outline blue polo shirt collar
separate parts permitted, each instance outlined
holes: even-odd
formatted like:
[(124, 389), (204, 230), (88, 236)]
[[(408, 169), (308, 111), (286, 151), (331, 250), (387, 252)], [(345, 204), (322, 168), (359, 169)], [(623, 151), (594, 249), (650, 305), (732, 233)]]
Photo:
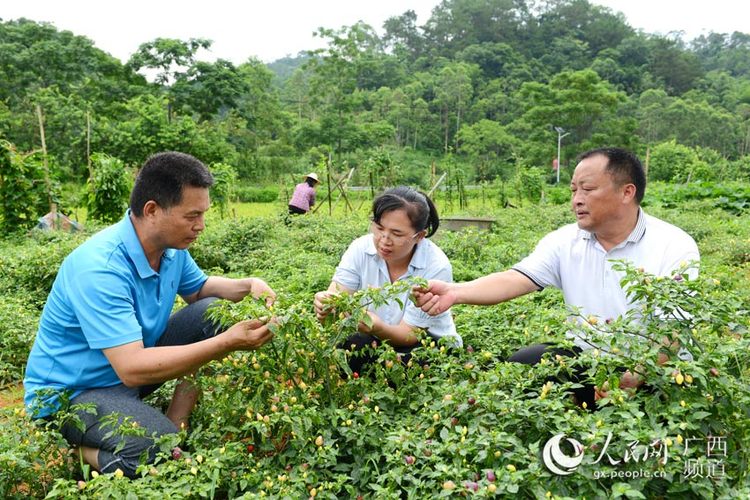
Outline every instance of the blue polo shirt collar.
[[(140, 278), (143, 279), (159, 275), (159, 273), (153, 270), (149, 263), (130, 217), (131, 212), (128, 208), (124, 217), (118, 224), (118, 232), (125, 249), (129, 257), (135, 266)], [(174, 257), (176, 250), (171, 248), (166, 250), (161, 258), (170, 260)]]

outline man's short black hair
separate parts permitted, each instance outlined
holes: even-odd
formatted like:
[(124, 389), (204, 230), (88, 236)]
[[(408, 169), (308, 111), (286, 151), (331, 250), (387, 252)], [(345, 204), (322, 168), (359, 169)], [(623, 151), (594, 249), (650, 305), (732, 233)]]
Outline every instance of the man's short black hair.
[(130, 212), (137, 217), (142, 217), (144, 205), (152, 199), (162, 208), (167, 209), (179, 204), (182, 199), (183, 188), (187, 186), (201, 188), (209, 188), (214, 182), (211, 173), (205, 165), (193, 156), (183, 153), (170, 151), (155, 154), (146, 160), (137, 177), (130, 199)]
[(642, 164), (635, 154), (621, 148), (606, 147), (589, 150), (578, 156), (578, 162), (593, 156), (600, 155), (607, 157), (608, 161), (606, 168), (607, 172), (613, 177), (614, 181), (620, 185), (631, 183), (635, 185), (636, 189), (636, 193), (635, 198), (639, 206), (645, 194), (646, 184), (646, 177)]

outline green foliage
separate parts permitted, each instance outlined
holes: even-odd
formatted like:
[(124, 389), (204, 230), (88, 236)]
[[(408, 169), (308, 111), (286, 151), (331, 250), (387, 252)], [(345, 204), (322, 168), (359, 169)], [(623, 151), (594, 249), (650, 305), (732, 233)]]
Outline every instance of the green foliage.
[(216, 161), (229, 162), (237, 155), (236, 149), (228, 142), (226, 133), (221, 126), (204, 123), (198, 123), (188, 116), (177, 117), (170, 119), (164, 112), (166, 101), (162, 98), (146, 95), (129, 100), (124, 105), (123, 115), (119, 120), (105, 123), (103, 128), (108, 138), (110, 149), (115, 150), (118, 158), (122, 158), (125, 163), (131, 165), (140, 165), (151, 155), (158, 152), (172, 150), (188, 153), (209, 164)]
[(648, 188), (654, 195), (649, 197), (649, 203), (655, 202), (662, 206), (673, 208), (683, 205), (686, 201), (701, 200), (709, 201), (711, 207), (719, 208), (737, 215), (743, 215), (750, 207), (750, 189), (747, 184), (739, 183), (726, 183), (694, 182), (689, 184), (681, 185), (666, 184)]
[(23, 370), (28, 356), (29, 347), (32, 343), (35, 335), (38, 319), (38, 311), (30, 301), (19, 295), (9, 295), (0, 304), (0, 322), (3, 326), (3, 333), (0, 337), (0, 387), (22, 379)]
[[(629, 291), (643, 307), (644, 328), (634, 329), (625, 321), (570, 324), (559, 291), (548, 290), (493, 307), (455, 307), (455, 322), (467, 348), (456, 351), (426, 340), (410, 364), (400, 364), (396, 353), (386, 345), (375, 350), (378, 360), (367, 373), (348, 376), (345, 363), (347, 352), (332, 348), (362, 319), (362, 300), (384, 300), (389, 290), (366, 290), (355, 296), (341, 296), (331, 304), (338, 312), (321, 325), (312, 313), (311, 294), (326, 288), (341, 254), (352, 239), (366, 231), (365, 217), (334, 219), (313, 215), (283, 223), (283, 216), (210, 222), (191, 252), (202, 267), (234, 276), (260, 275), (280, 294), (272, 308), (252, 299), (218, 306), (215, 313), (227, 324), (239, 319), (276, 317), (274, 341), (255, 352), (235, 353), (214, 363), (197, 378), (205, 396), (191, 419), (191, 432), (163, 442), (156, 464), (142, 467), (135, 482), (115, 475), (84, 475), (80, 484), (67, 450), (61, 451), (62, 462), (48, 467), (49, 473), (33, 484), (27, 478), (40, 477), (33, 464), (61, 447), (58, 433), (31, 425), (19, 415), (7, 414), (14, 441), (0, 440), (0, 449), (12, 450), (12, 464), (3, 469), (3, 493), (27, 483), (31, 495), (64, 498), (82, 494), (90, 497), (279, 496), (325, 498), (368, 496), (425, 498), (472, 494), (475, 482), (478, 495), (560, 496), (597, 498), (638, 491), (645, 496), (744, 496), (746, 489), (749, 432), (747, 316), (747, 263), (734, 260), (741, 243), (750, 238), (750, 231), (739, 219), (721, 210), (670, 209), (656, 204), (647, 211), (674, 222), (684, 221), (688, 231), (703, 230), (697, 239), (704, 257), (701, 280), (657, 278), (628, 267), (621, 270)], [(491, 210), (497, 221), (492, 231), (438, 232), (438, 243), (452, 261), (456, 280), (467, 280), (510, 267), (530, 251), (543, 234), (572, 220), (566, 204)], [(5, 296), (32, 291), (40, 269), (55, 268), (80, 236), (42, 235), (26, 241), (9, 241), (0, 250), (2, 257), (0, 289)], [(499, 361), (531, 342), (564, 341), (564, 332), (573, 328), (598, 337), (602, 347), (577, 361), (551, 358), (535, 368)], [(683, 455), (686, 440), (711, 436), (727, 436), (726, 476), (719, 480), (684, 477), (687, 460), (706, 460), (696, 443)], [(583, 464), (570, 476), (556, 476), (543, 466), (540, 454), (546, 440), (561, 432), (587, 446)], [(564, 381), (573, 363), (586, 365), (594, 382), (610, 381), (610, 395), (593, 414), (575, 405), (567, 393), (571, 384)], [(610, 456), (621, 459), (631, 443), (671, 442), (667, 463), (591, 464), (611, 431)], [(21, 342), (44, 295), (29, 304), (22, 298), (7, 300), (1, 310)], [(652, 389), (631, 394), (617, 387), (619, 366), (644, 372)], [(592, 479), (595, 472), (635, 471), (641, 468), (666, 472), (666, 478)], [(682, 361), (660, 341), (665, 337), (678, 340), (693, 352), (694, 362)], [(150, 402), (159, 408), (167, 403), (170, 391), (162, 389)], [(176, 439), (183, 439), (181, 456), (171, 456)], [(664, 366), (655, 362), (660, 350), (670, 357)], [(44, 261), (50, 249), (59, 249), (60, 256)], [(678, 323), (668, 317), (685, 314)], [(547, 383), (554, 375), (561, 383)]]
[(516, 171), (513, 181), (520, 198), (530, 200), (536, 202), (541, 199), (544, 187), (545, 175), (541, 168), (519, 166)]
[(210, 192), (212, 205), (218, 206), (221, 218), (224, 218), (230, 202), (234, 195), (237, 176), (235, 169), (230, 165), (222, 163), (213, 163), (210, 168), (211, 173), (214, 179), (214, 183), (211, 188)]
[[(89, 235), (81, 233), (67, 233), (58, 231), (50, 232), (40, 232), (34, 231), (31, 237), (25, 240), (9, 239), (4, 240), (0, 246), (0, 293), (7, 295), (17, 294), (30, 303), (37, 304), (40, 308), (51, 288), (60, 266), (65, 256), (83, 241)], [(88, 229), (92, 229), (96, 226), (91, 224)]]
[(235, 190), (235, 195), (237, 200), (244, 203), (266, 203), (275, 202), (279, 197), (279, 189), (271, 186), (261, 187), (239, 185)]
[(19, 229), (31, 227), (35, 223), (38, 216), (46, 213), (45, 207), (48, 207), (47, 187), (45, 181), (45, 174), (40, 152), (19, 153), (14, 146), (6, 141), (0, 141), (0, 217), (0, 223), (3, 231), (15, 231)]
[(481, 180), (491, 180), (497, 177), (508, 180), (515, 161), (518, 140), (506, 132), (505, 127), (496, 122), (488, 120), (482, 120), (472, 125), (464, 125), (458, 135), (462, 151), (467, 153), (478, 162), (477, 173), (477, 178)]
[(695, 150), (686, 146), (677, 144), (674, 140), (657, 145), (652, 149), (648, 173), (649, 179), (655, 180), (683, 182), (706, 180), (712, 180), (715, 176), (715, 171), (707, 164), (701, 160)]
[[(16, 411), (0, 414), (6, 432), (0, 439), (0, 494), (7, 497), (253, 497), (444, 497), (464, 495), (599, 497), (748, 497), (747, 301), (750, 240), (745, 217), (750, 196), (744, 184), (694, 184), (695, 180), (736, 180), (749, 178), (750, 35), (705, 34), (688, 45), (678, 38), (636, 33), (622, 16), (583, 0), (549, 2), (449, 0), (438, 5), (421, 27), (412, 11), (386, 21), (383, 38), (365, 23), (317, 32), (328, 46), (307, 54), (305, 64), (275, 84), (270, 69), (255, 59), (236, 67), (227, 61), (203, 62), (196, 55), (209, 41), (158, 39), (143, 46), (126, 67), (74, 34), (27, 20), (0, 22), (0, 133), (25, 152), (39, 147), (33, 102), (43, 106), (52, 178), (79, 179), (85, 174), (89, 119), (91, 149), (115, 156), (132, 168), (162, 149), (185, 151), (206, 162), (234, 165), (243, 180), (279, 180), (289, 172), (309, 171), (309, 150), (332, 152), (335, 174), (356, 166), (355, 181), (378, 186), (405, 182), (423, 187), (447, 172), (438, 200), (443, 208), (466, 210), (473, 182), (499, 178), (499, 187), (482, 183), (482, 214), (498, 218), (493, 232), (438, 233), (458, 280), (467, 280), (511, 266), (531, 250), (542, 234), (570, 220), (566, 188), (544, 189), (542, 168), (555, 156), (555, 125), (572, 132), (562, 142), (563, 183), (570, 172), (570, 158), (589, 147), (651, 145), (651, 178), (691, 182), (682, 186), (649, 186), (646, 210), (686, 228), (700, 243), (705, 281), (658, 280), (632, 269), (622, 271), (651, 320), (637, 332), (621, 321), (585, 327), (600, 332), (609, 356), (583, 356), (593, 381), (611, 380), (611, 395), (596, 414), (582, 411), (565, 395), (570, 383), (546, 384), (548, 377), (568, 372), (569, 362), (555, 359), (533, 368), (496, 361), (528, 343), (561, 340), (570, 326), (559, 292), (546, 291), (491, 308), (455, 307), (457, 326), (471, 350), (456, 352), (426, 343), (415, 355), (425, 365), (402, 366), (388, 346), (376, 351), (380, 359), (369, 376), (340, 378), (341, 352), (330, 349), (339, 327), (319, 324), (311, 317), (311, 293), (326, 288), (338, 259), (352, 239), (367, 230), (364, 218), (333, 220), (317, 216), (212, 222), (191, 251), (202, 267), (230, 275), (261, 275), (280, 293), (276, 314), (286, 319), (269, 349), (231, 355), (200, 378), (206, 397), (194, 416), (184, 456), (171, 460), (167, 441), (158, 460), (137, 482), (110, 475), (88, 476), (79, 484), (57, 433), (28, 424)], [(0, 379), (20, 377), (34, 321), (63, 257), (82, 240), (76, 235), (35, 235), (30, 239), (7, 239), (0, 244), (0, 323), (4, 324)], [(31, 225), (47, 204), (38, 155), (13, 155), (7, 147), (0, 157), (1, 220), (6, 230)], [(590, 452), (610, 431), (614, 436), (612, 455), (621, 457), (630, 442), (673, 442), (669, 462), (648, 464), (667, 478), (595, 479)], [(683, 477), (687, 460), (703, 460), (695, 449), (683, 455), (674, 442), (727, 436), (726, 478), (714, 480)], [(578, 438), (587, 446), (585, 462), (574, 475), (554, 476), (540, 463), (540, 449), (555, 432)], [(663, 336), (700, 344), (691, 363), (671, 357), (664, 367), (654, 361)], [(623, 365), (644, 370), (654, 391), (631, 395), (617, 388), (616, 368)], [(495, 210), (493, 204), (542, 197), (558, 205)], [(247, 188), (238, 197), (279, 198), (276, 189)], [(655, 311), (689, 311), (684, 322), (662, 321)], [(149, 85), (134, 69), (157, 68), (159, 85)], [(354, 321), (358, 310), (353, 303), (338, 306), (356, 313), (336, 321)], [(600, 471), (636, 471), (633, 462), (622, 468), (605, 465)], [(632, 351), (620, 341), (649, 338)], [(167, 393), (158, 393), (156, 404), (166, 403)]]
[(3, 424), (3, 432), (0, 436), (0, 495), (4, 498), (14, 499), (35, 498), (44, 498), (53, 489), (53, 483), (61, 477), (71, 477), (76, 467), (72, 450), (59, 433), (41, 424), (32, 422), (24, 416), (23, 408), (0, 408), (0, 420)]
[[(334, 29), (323, 27), (317, 32), (325, 47), (268, 66), (253, 58), (237, 66), (226, 60), (207, 62), (199, 58), (212, 45), (209, 40), (157, 38), (142, 45), (125, 66), (92, 46), (90, 41), (47, 24), (24, 20), (0, 23), (0, 103), (0, 131), (23, 152), (38, 146), (37, 119), (29, 102), (42, 105), (53, 177), (84, 178), (88, 151), (94, 149), (122, 159), (130, 167), (138, 166), (151, 154), (168, 149), (191, 153), (208, 164), (218, 162), (234, 165), (240, 178), (256, 181), (274, 180), (296, 170), (308, 149), (323, 146), (338, 155), (366, 156), (384, 146), (401, 152), (406, 148), (434, 158), (457, 153), (474, 167), (465, 180), (470, 184), (499, 177), (508, 181), (517, 150), (532, 166), (548, 165), (554, 154), (554, 125), (571, 132), (562, 145), (562, 174), (569, 174), (569, 159), (584, 150), (608, 144), (642, 151), (641, 145), (673, 140), (691, 147), (710, 148), (726, 159), (716, 175), (723, 180), (747, 174), (747, 169), (731, 163), (748, 154), (750, 88), (745, 80), (750, 64), (747, 34), (709, 34), (687, 44), (677, 36), (654, 36), (634, 31), (623, 17), (585, 0), (547, 2), (451, 0), (439, 5), (421, 27), (412, 11), (387, 20), (383, 37), (363, 22)], [(399, 165), (409, 171), (402, 178), (422, 182), (431, 174), (428, 161), (418, 165)], [(137, 71), (156, 70), (156, 85), (150, 85)]]
[(157, 38), (152, 41), (141, 44), (138, 50), (132, 55), (128, 64), (133, 70), (137, 71), (143, 68), (160, 70), (156, 78), (157, 83), (164, 85), (175, 79), (177, 75), (195, 62), (196, 53), (201, 49), (209, 49), (212, 41), (204, 39), (191, 38), (187, 41), (165, 38)]
[(129, 203), (129, 196), (133, 181), (133, 176), (120, 159), (101, 153), (94, 153), (92, 157), (92, 165), (91, 174), (87, 183), (87, 201), (88, 217), (106, 223), (111, 223), (121, 219)]

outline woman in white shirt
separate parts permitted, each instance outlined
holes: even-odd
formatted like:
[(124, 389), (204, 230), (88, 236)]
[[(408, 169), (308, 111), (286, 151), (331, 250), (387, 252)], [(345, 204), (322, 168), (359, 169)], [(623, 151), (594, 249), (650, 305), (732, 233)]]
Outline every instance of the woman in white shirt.
[[(427, 238), (433, 235), (439, 226), (439, 217), (433, 202), (424, 194), (409, 187), (402, 186), (386, 190), (373, 201), (370, 233), (354, 240), (342, 257), (328, 290), (316, 293), (314, 303), (316, 314), (321, 320), (331, 312), (325, 301), (331, 294), (350, 293), (372, 287), (379, 287), (413, 276), (429, 279), (452, 281), (452, 266), (442, 250)], [(397, 352), (406, 355), (418, 344), (417, 329), (424, 329), (433, 338), (449, 337), (453, 345), (460, 346), (462, 342), (456, 331), (450, 309), (436, 316), (430, 316), (407, 299), (410, 292), (405, 292), (401, 298), (403, 309), (395, 299), (380, 307), (368, 306), (368, 314), (372, 320), (371, 327), (360, 321), (357, 333), (351, 336), (341, 347), (358, 349), (373, 343), (388, 342)], [(369, 359), (365, 355), (352, 357), (350, 363), (352, 370), (358, 372)]]

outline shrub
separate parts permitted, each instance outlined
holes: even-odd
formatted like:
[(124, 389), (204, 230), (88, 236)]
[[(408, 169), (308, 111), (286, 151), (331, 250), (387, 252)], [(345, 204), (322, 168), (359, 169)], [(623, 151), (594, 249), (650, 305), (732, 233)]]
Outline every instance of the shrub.
[(3, 332), (0, 336), (0, 386), (23, 379), (23, 372), (36, 331), (39, 311), (33, 304), (21, 297), (11, 295), (4, 298), (0, 303), (0, 323)]
[(87, 198), (88, 218), (107, 223), (115, 222), (121, 218), (128, 206), (128, 199), (132, 186), (133, 179), (131, 173), (125, 168), (124, 163), (120, 160), (102, 153), (94, 153), (92, 157), (92, 174), (87, 181)]
[[(164, 446), (155, 464), (141, 466), (139, 479), (133, 481), (113, 475), (84, 475), (82, 486), (72, 470), (54, 465), (48, 469), (57, 480), (50, 492), (48, 478), (33, 465), (41, 449), (56, 450), (61, 444), (53, 430), (32, 427), (18, 414), (4, 412), (13, 439), (0, 437), (0, 493), (17, 494), (12, 485), (28, 483), (33, 470), (40, 478), (29, 494), (52, 498), (87, 497), (309, 497), (446, 498), (455, 496), (582, 497), (746, 497), (750, 404), (747, 296), (746, 263), (731, 267), (726, 263), (747, 254), (745, 242), (750, 235), (742, 220), (714, 208), (698, 214), (690, 210), (689, 225), (710, 224), (699, 243), (708, 257), (699, 280), (657, 278), (631, 268), (622, 269), (624, 281), (641, 307), (642, 328), (634, 329), (624, 321), (572, 323), (558, 290), (543, 291), (495, 307), (455, 307), (454, 315), (467, 349), (454, 350), (424, 338), (411, 364), (402, 363), (387, 344), (374, 350), (377, 360), (366, 373), (349, 375), (342, 361), (350, 354), (332, 348), (342, 335), (354, 329), (362, 304), (352, 298), (335, 304), (340, 312), (322, 326), (312, 315), (312, 293), (326, 287), (338, 260), (350, 241), (367, 230), (366, 217), (335, 219), (314, 215), (285, 220), (284, 216), (211, 223), (191, 251), (202, 266), (215, 263), (228, 275), (257, 275), (267, 280), (280, 295), (271, 309), (250, 300), (227, 307), (228, 322), (241, 318), (274, 315), (278, 321), (273, 342), (256, 351), (234, 353), (214, 363), (197, 378), (205, 397), (191, 418), (191, 432), (184, 439), (184, 452), (172, 454)], [(528, 253), (545, 232), (573, 220), (566, 205), (497, 210), (493, 232), (440, 233), (438, 243), (450, 257), (459, 280), (507, 268)], [(564, 342), (566, 331), (579, 328), (600, 337), (601, 349), (582, 355), (579, 361), (555, 357), (533, 367), (503, 361), (512, 351), (534, 342)], [(543, 464), (542, 449), (558, 433), (580, 441), (585, 448), (580, 467), (570, 475), (556, 475)], [(594, 413), (577, 406), (567, 393), (573, 384), (565, 381), (571, 365), (581, 362), (593, 383), (610, 382), (610, 394)], [(727, 453), (721, 456), (724, 477), (686, 477), (692, 465), (719, 468), (715, 458), (706, 456), (706, 442), (721, 437)], [(12, 265), (10, 278), (31, 276), (31, 270), (19, 267), (20, 256), (44, 241), (7, 242), (0, 252)], [(621, 367), (644, 372), (651, 388), (631, 394), (617, 386)], [(665, 337), (690, 347), (694, 361), (682, 360), (660, 342)], [(653, 475), (625, 479), (595, 478), (594, 473), (636, 473), (641, 469)], [(655, 207), (664, 217), (679, 223), (685, 210)], [(594, 462), (611, 436), (606, 453), (622, 463)], [(723, 251), (729, 233), (738, 240), (738, 247)], [(665, 462), (650, 453), (657, 449), (670, 452)], [(665, 365), (655, 363), (660, 350), (669, 357)], [(367, 289), (365, 301), (380, 293)], [(668, 317), (687, 313), (678, 322)], [(47, 246), (60, 246), (56, 240), (47, 240)]]
[(210, 170), (214, 179), (214, 183), (210, 188), (212, 206), (218, 206), (221, 218), (223, 219), (226, 213), (229, 203), (233, 196), (237, 176), (236, 172), (232, 166), (224, 163), (215, 163), (211, 165)]
[(25, 244), (18, 244), (18, 240), (6, 240), (0, 247), (0, 293), (7, 295), (20, 295), (31, 304), (42, 305), (51, 288), (60, 266), (65, 257), (86, 238), (88, 234), (76, 233), (65, 233), (57, 232), (34, 232), (32, 238), (26, 240)]
[(717, 171), (700, 158), (698, 152), (690, 147), (679, 144), (673, 140), (655, 146), (651, 153), (648, 174), (650, 180), (685, 182), (701, 180), (711, 180), (716, 179)]
[(244, 203), (268, 203), (277, 201), (279, 197), (279, 188), (272, 186), (259, 187), (251, 186), (240, 186), (235, 189), (235, 195), (237, 200)]
[(44, 171), (40, 152), (19, 153), (14, 146), (6, 141), (0, 141), (0, 222), (3, 231), (12, 231), (33, 226), (36, 222), (36, 218), (41, 214), (46, 213), (47, 199)]

